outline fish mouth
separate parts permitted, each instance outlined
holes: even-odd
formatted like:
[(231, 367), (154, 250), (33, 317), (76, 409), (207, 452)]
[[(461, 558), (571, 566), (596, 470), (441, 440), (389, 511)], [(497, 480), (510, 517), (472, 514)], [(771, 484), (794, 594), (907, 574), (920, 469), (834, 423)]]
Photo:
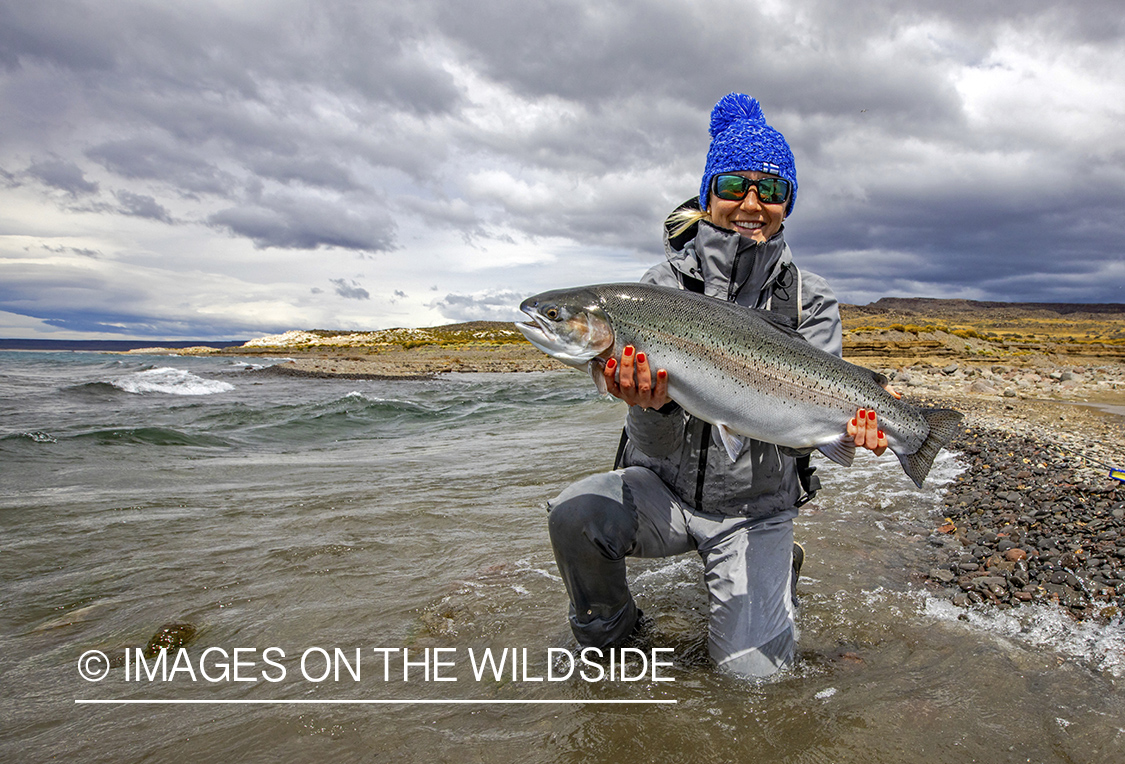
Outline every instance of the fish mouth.
[(530, 322), (522, 323), (516, 322), (515, 326), (533, 346), (542, 352), (570, 366), (581, 367), (586, 364), (595, 353), (590, 352), (588, 348), (581, 344), (575, 344), (565, 336), (561, 335), (554, 324), (533, 309), (523, 309), (532, 318)]
[(515, 322), (515, 326), (525, 337), (528, 341), (542, 351), (549, 353), (549, 349), (555, 344), (552, 340), (554, 333), (542, 317), (528, 310), (524, 310), (532, 320), (528, 322)]
[(516, 322), (515, 326), (530, 340), (534, 337), (545, 339), (553, 333), (543, 317), (536, 312), (531, 308), (521, 306), (523, 312), (529, 316), (532, 321), (526, 322)]
[(541, 327), (535, 324), (527, 322), (517, 322), (513, 325), (531, 342), (536, 345), (538, 341), (544, 341), (546, 337)]

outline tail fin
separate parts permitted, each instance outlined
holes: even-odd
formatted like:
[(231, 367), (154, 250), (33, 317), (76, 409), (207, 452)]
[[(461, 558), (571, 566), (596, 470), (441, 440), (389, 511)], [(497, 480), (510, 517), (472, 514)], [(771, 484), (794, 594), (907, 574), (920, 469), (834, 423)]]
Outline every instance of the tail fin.
[(921, 446), (914, 454), (898, 455), (905, 472), (920, 489), (938, 453), (955, 435), (959, 424), (963, 417), (962, 413), (952, 409), (928, 409), (921, 412), (929, 426), (929, 434)]

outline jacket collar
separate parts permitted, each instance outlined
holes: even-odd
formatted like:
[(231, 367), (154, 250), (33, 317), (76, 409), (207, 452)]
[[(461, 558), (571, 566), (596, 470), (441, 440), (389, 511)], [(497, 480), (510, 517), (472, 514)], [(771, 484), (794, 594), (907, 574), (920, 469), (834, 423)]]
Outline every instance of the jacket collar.
[(784, 228), (764, 243), (755, 242), (735, 232), (719, 228), (706, 221), (702, 221), (679, 237), (672, 238), (666, 228), (665, 235), (666, 256), (673, 268), (685, 275), (703, 282), (705, 295), (754, 307), (764, 307), (770, 295), (769, 286), (773, 284), (783, 267), (792, 262), (792, 256), (784, 240)]

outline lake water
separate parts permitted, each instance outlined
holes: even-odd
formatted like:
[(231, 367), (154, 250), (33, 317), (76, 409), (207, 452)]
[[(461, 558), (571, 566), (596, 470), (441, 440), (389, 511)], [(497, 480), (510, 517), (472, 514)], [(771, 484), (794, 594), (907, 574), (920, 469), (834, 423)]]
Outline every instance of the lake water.
[[(1125, 626), (1082, 624), (1049, 607), (960, 611), (922, 586), (942, 487), (963, 468), (956, 454), (942, 453), (924, 491), (915, 489), (893, 459), (861, 459), (849, 470), (821, 462), (826, 489), (799, 517), (797, 534), (809, 553), (800, 582), (800, 660), (794, 669), (762, 683), (717, 674), (705, 656), (706, 599), (697, 557), (638, 562), (630, 567), (633, 590), (656, 626), (647, 651), (626, 664), (625, 676), (565, 675), (566, 597), (547, 541), (545, 500), (571, 481), (611, 463), (624, 407), (601, 398), (579, 373), (447, 375), (431, 381), (302, 380), (251, 372), (238, 360), (64, 353), (0, 352), (0, 628), (0, 760), (101, 762), (260, 761), (576, 762), (580, 761), (1003, 762), (1120, 762), (1125, 751)], [(135, 649), (172, 621), (197, 628), (181, 659), (137, 670)], [(475, 676), (484, 650), (520, 658), (519, 671)], [(79, 670), (99, 671), (97, 650), (113, 663), (101, 681), (86, 681)]]

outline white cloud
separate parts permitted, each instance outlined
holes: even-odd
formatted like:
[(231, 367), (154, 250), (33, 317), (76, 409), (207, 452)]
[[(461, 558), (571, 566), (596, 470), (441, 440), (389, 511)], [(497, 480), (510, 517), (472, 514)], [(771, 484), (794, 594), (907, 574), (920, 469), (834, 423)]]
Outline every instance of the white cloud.
[(517, 321), (522, 315), (517, 308), (524, 296), (510, 290), (486, 290), (470, 294), (450, 293), (433, 303), (442, 316), (452, 322), (463, 322), (480, 320), (499, 321)]

